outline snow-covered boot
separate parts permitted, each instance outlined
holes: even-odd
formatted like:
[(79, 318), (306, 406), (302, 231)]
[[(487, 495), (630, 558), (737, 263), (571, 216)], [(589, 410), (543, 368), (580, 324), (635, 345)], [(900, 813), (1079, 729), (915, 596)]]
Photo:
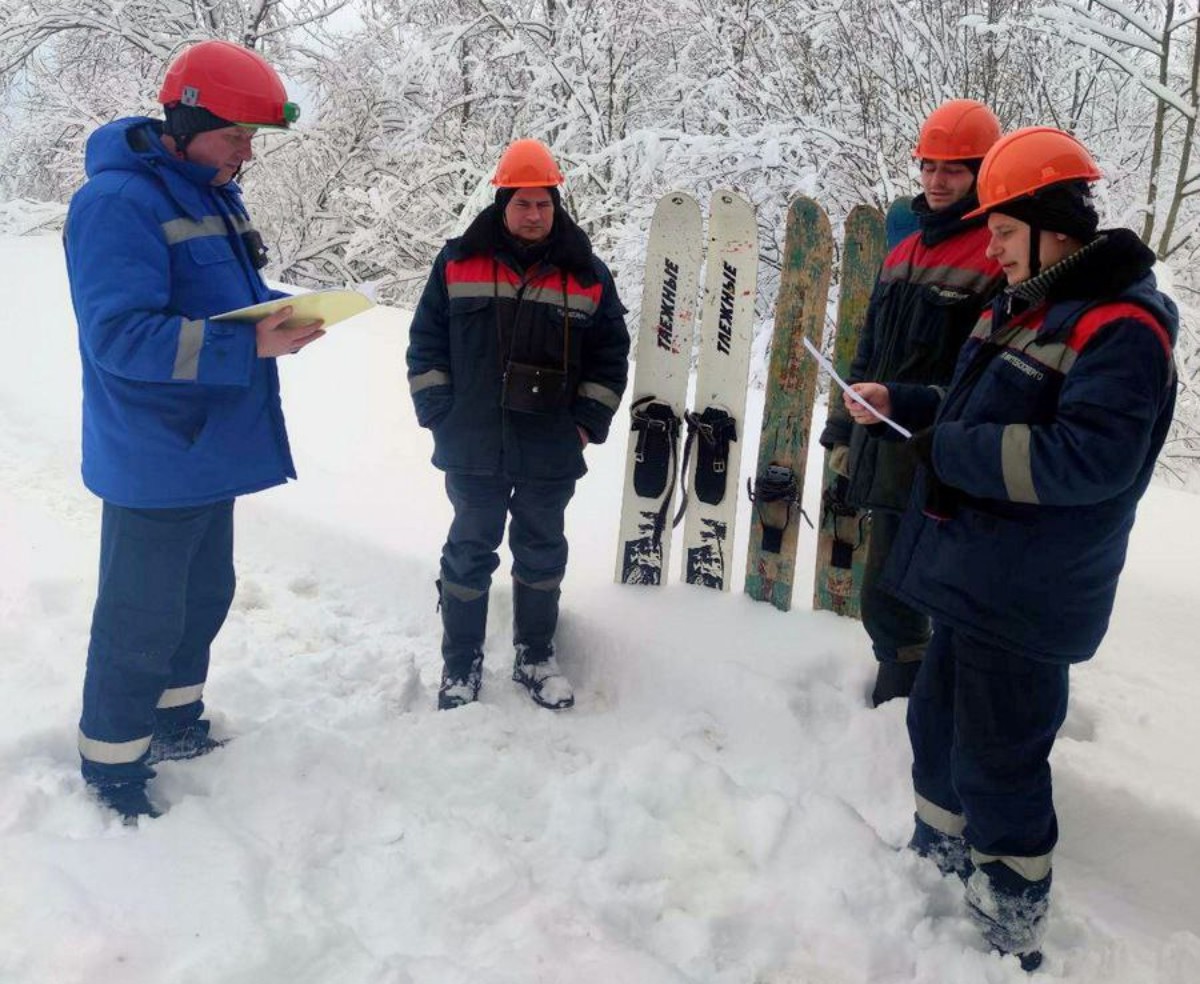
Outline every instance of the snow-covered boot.
[(226, 741), (212, 738), (210, 734), (210, 722), (206, 720), (197, 720), (181, 730), (165, 734), (155, 734), (152, 738), (146, 765), (152, 765), (165, 761), (187, 760), (199, 757), (225, 745)]
[(573, 705), (574, 698), (571, 686), (557, 664), (553, 643), (558, 618), (560, 591), (556, 584), (547, 588), (535, 587), (514, 578), (513, 585), (514, 641), (516, 653), (512, 678), (527, 689), (535, 702), (550, 709), (563, 709)]
[(533, 661), (553, 654), (552, 644), (557, 625), (561, 592), (556, 583), (547, 588), (535, 587), (514, 578), (513, 585), (513, 641), (515, 646), (529, 648)]
[(1002, 954), (1017, 956), (1023, 969), (1029, 972), (1038, 969), (1043, 959), (1040, 951), (1048, 910), (1051, 873), (1036, 881), (1029, 881), (1002, 861), (998, 860), (979, 865), (967, 881), (966, 897), (969, 913), (987, 942)]
[(548, 655), (538, 653), (523, 645), (517, 645), (512, 678), (524, 687), (536, 703), (543, 707), (554, 710), (570, 708), (574, 703), (574, 694), (571, 686), (558, 664), (551, 645)]
[(437, 582), (443, 629), (441, 650), (444, 663), (442, 681), (439, 690), (438, 707), (443, 710), (461, 706), (477, 700), (481, 682), (483, 653), (488, 611), (488, 592), (457, 585), (440, 578)]
[(140, 817), (154, 819), (161, 816), (162, 812), (155, 807), (149, 799), (145, 782), (137, 781), (111, 781), (109, 782), (90, 782), (89, 786), (93, 789), (98, 799), (105, 805), (121, 816), (125, 826), (137, 826)]
[(966, 884), (974, 869), (969, 848), (964, 837), (951, 835), (938, 830), (914, 814), (914, 831), (908, 847), (920, 856), (932, 860), (944, 875), (955, 875)]
[(453, 709), (478, 700), (481, 683), (483, 656), (481, 652), (463, 665), (444, 664), (438, 696), (438, 710)]

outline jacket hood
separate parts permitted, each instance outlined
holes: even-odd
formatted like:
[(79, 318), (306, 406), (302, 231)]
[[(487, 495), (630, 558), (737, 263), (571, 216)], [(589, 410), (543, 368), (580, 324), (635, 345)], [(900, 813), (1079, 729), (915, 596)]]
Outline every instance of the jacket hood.
[(110, 172), (139, 173), (155, 176), (162, 180), (180, 207), (193, 218), (200, 218), (211, 211), (209, 193), (216, 191), (229, 193), (236, 199), (241, 190), (233, 180), (217, 188), (211, 184), (219, 169), (178, 159), (171, 154), (161, 142), (162, 122), (148, 117), (129, 117), (101, 126), (88, 138), (85, 153), (85, 169), (89, 179)]
[(967, 220), (962, 217), (979, 206), (976, 192), (973, 188), (964, 198), (942, 210), (935, 211), (931, 209), (924, 194), (920, 194), (913, 200), (912, 209), (920, 224), (922, 243), (927, 247), (933, 247), (967, 230), (979, 227), (986, 223), (986, 217), (982, 216)]
[[(549, 263), (576, 276), (583, 284), (595, 282), (596, 276), (591, 245), (587, 236), (560, 206), (556, 206), (553, 225), (543, 258)], [(459, 241), (466, 255), (484, 255), (511, 254), (513, 251), (503, 226), (502, 210), (495, 203), (483, 210), (470, 225)]]
[(1098, 303), (1116, 301), (1133, 303), (1147, 310), (1161, 323), (1174, 343), (1178, 337), (1179, 317), (1177, 306), (1169, 296), (1159, 291), (1152, 269), (1157, 257), (1131, 229), (1119, 228), (1101, 231), (1077, 264), (1065, 271), (1049, 288), (1047, 300), (1054, 307), (1047, 319), (1047, 329), (1051, 330), (1064, 322), (1073, 322), (1079, 314)]
[(85, 155), (85, 168), (88, 178), (108, 170), (134, 170), (167, 167), (198, 184), (209, 185), (219, 169), (180, 160), (169, 153), (161, 141), (162, 121), (146, 117), (131, 117), (118, 120), (100, 127), (87, 139)]

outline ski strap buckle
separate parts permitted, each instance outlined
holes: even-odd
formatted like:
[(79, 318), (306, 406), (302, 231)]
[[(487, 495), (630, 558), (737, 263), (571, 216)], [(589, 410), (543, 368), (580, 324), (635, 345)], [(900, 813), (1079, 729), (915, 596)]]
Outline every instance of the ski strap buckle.
[[(762, 530), (762, 551), (770, 553), (781, 553), (784, 532), (790, 527), (793, 517), (793, 509), (797, 510), (802, 518), (813, 528), (811, 519), (801, 506), (801, 496), (796, 474), (789, 466), (769, 464), (762, 475), (756, 477), (752, 487), (751, 480), (747, 479), (747, 491), (750, 501), (754, 504)], [(784, 504), (783, 523), (778, 522), (778, 509), (770, 510), (769, 505)], [(769, 514), (776, 522), (768, 522)]]
[(695, 435), (699, 434), (702, 439), (698, 446), (696, 472), (694, 480), (695, 493), (700, 501), (712, 505), (720, 504), (724, 498), (726, 490), (726, 475), (730, 443), (737, 441), (736, 420), (726, 409), (710, 405), (700, 413), (687, 413), (688, 434), (684, 457), (684, 472), (686, 476), (688, 462)]
[(657, 500), (662, 497), (663, 501), (656, 517), (654, 538), (657, 543), (665, 524), (675, 486), (678, 442), (681, 421), (672, 406), (651, 395), (636, 400), (631, 407), (631, 430), (638, 435), (634, 451), (633, 484), (638, 497)]

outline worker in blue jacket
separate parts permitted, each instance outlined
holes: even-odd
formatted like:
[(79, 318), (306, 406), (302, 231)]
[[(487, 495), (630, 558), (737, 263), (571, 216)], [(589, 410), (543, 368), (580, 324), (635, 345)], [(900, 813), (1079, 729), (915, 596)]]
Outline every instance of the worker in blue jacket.
[(258, 127), (286, 127), (298, 114), (276, 73), (260, 56), (238, 45), (210, 40), (185, 49), (169, 66), (160, 95), (165, 121), (131, 117), (102, 126), (87, 140), (86, 182), (71, 200), (64, 237), (69, 280), (78, 326), (83, 388), (82, 474), (85, 485), (103, 500), (98, 595), (93, 616), (78, 742), (84, 778), (104, 802), (129, 820), (158, 814), (145, 789), (156, 761), (195, 757), (218, 746), (202, 713), (210, 645), (222, 625), (234, 595), (232, 507), (236, 496), (272, 487), (295, 477), (281, 406), (275, 356), (298, 351), (322, 335), (320, 322), (285, 325), (289, 308), (255, 322), (213, 321), (211, 316), (283, 296), (268, 289), (260, 273), (267, 255), (232, 179), (252, 156), (251, 141)]
[(412, 322), (407, 356), (409, 385), (419, 423), (433, 432), (435, 465), (446, 473), (446, 490), (455, 513), (441, 557), (439, 586), (443, 667), (437, 706), (445, 711), (476, 701), (480, 690), (491, 577), (500, 563), (496, 552), (510, 516), (509, 543), (513, 556), (514, 679), (542, 707), (559, 710), (573, 706), (574, 691), (559, 665), (553, 643), (568, 552), (564, 512), (585, 470), (584, 447), (604, 441), (626, 384), (630, 341), (615, 283), (585, 235), (563, 208), (558, 188), (564, 179), (548, 148), (536, 140), (522, 138), (505, 149), (494, 177), (496, 200), (476, 217), (462, 237), (450, 240), (439, 253)]
[[(988, 216), (988, 255), (999, 262), (1008, 284), (967, 339), (948, 389), (869, 383), (853, 387), (874, 409), (916, 430), (910, 445), (924, 466), (884, 575), (890, 591), (932, 617), (934, 633), (908, 705), (917, 817), (911, 847), (966, 880), (968, 909), (993, 948), (1018, 956), (1026, 970), (1039, 966), (1057, 830), (1048, 757), (1067, 708), (1069, 666), (1092, 657), (1105, 635), (1139, 499), (1148, 486), (1173, 415), (1177, 385), (1173, 351), (1179, 322), (1174, 302), (1155, 288), (1153, 253), (1128, 229), (1099, 230), (1089, 184), (1101, 176), (1089, 153), (1072, 136), (1053, 128), (1030, 127), (1007, 135), (987, 153), (978, 178), (980, 213)], [(871, 411), (847, 397), (850, 415), (886, 440)]]

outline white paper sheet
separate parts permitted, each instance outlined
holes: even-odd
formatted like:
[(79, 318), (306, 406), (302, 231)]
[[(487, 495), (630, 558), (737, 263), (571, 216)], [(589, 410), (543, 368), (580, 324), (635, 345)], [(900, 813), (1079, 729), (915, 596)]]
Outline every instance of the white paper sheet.
[(865, 407), (880, 421), (888, 425), (907, 439), (913, 437), (911, 432), (888, 417), (882, 414), (861, 397), (839, 376), (834, 367), (806, 337), (803, 341), (805, 346), (813, 356), (822, 370), (829, 374), (833, 381), (856, 402)]

